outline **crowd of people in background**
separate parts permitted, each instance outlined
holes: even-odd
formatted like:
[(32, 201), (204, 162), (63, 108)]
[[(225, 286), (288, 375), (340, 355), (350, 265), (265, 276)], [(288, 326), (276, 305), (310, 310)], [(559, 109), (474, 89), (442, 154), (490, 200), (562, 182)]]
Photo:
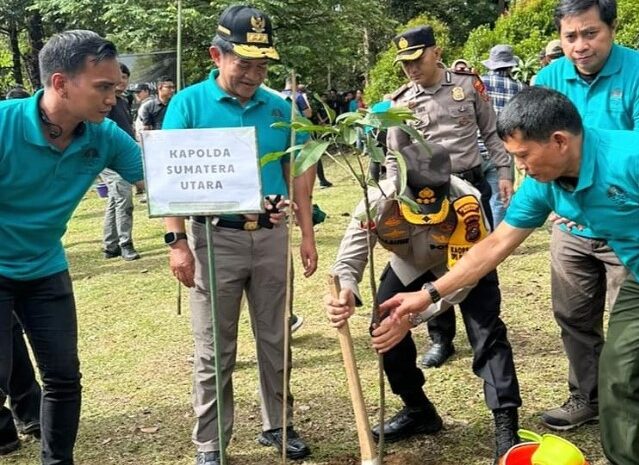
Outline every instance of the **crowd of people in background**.
[[(209, 54), (215, 65), (208, 78), (177, 93), (174, 78), (162, 75), (156, 82), (129, 84), (131, 70), (117, 59), (116, 46), (90, 31), (67, 31), (53, 37), (41, 51), (45, 86), (32, 97), (21, 85), (8, 90), (6, 99), (24, 101), (0, 106), (6, 165), (0, 184), (7, 196), (1, 200), (0, 230), (10, 231), (17, 243), (0, 251), (0, 456), (19, 448), (18, 432), (42, 439), (42, 463), (72, 465), (73, 449), (79, 423), (81, 394), (75, 303), (61, 238), (74, 209), (97, 176), (108, 188), (102, 244), (103, 259), (141, 259), (133, 240), (133, 187), (143, 190), (140, 136), (143, 131), (252, 125), (259, 128), (258, 155), (266, 155), (266, 138), (284, 153), (292, 143), (271, 124), (293, 104), (299, 114), (317, 124), (330, 124), (328, 107), (335, 114), (402, 107), (411, 109), (415, 118), (408, 123), (428, 141), (422, 148), (406, 132), (394, 127), (377, 139), (389, 151), (383, 168), (372, 163), (371, 172), (378, 182), (398, 180), (398, 152), (406, 158), (408, 190), (418, 210), (402, 209), (393, 218), (412, 232), (403, 242), (384, 236), (387, 223), (377, 221), (376, 238), (392, 253), (375, 299), (390, 311), (370, 328), (373, 347), (385, 356), (384, 369), (393, 391), (404, 406), (371, 432), (378, 440), (382, 427), (389, 442), (440, 431), (444, 423), (425, 391), (422, 368), (438, 368), (455, 354), (455, 304), (460, 308), (473, 353), (473, 372), (483, 380), (485, 402), (494, 419), (494, 464), (498, 465), (508, 450), (519, 443), (519, 412), (522, 402), (512, 349), (501, 316), (501, 295), (496, 266), (554, 211), (551, 241), (552, 312), (559, 326), (569, 365), (567, 401), (540, 414), (542, 424), (561, 432), (600, 419), (604, 453), (616, 465), (636, 465), (639, 451), (637, 384), (639, 349), (634, 328), (638, 320), (639, 239), (631, 223), (637, 216), (637, 117), (639, 52), (615, 44), (616, 5), (613, 0), (558, 0), (555, 20), (560, 39), (551, 40), (539, 54), (541, 69), (529, 84), (518, 80), (514, 71), (520, 63), (511, 44), (495, 44), (482, 64), (487, 71), (480, 75), (463, 56), (446, 66), (432, 27), (423, 24), (395, 36), (396, 60), (408, 81), (379, 102), (367, 102), (362, 90), (324, 90), (317, 101), (307, 84), (287, 82), (280, 94), (264, 87), (268, 61), (279, 60), (269, 16), (251, 7), (235, 4), (222, 13)], [(264, 195), (278, 196), (261, 215), (221, 215), (210, 225), (208, 217), (166, 218), (164, 242), (169, 249), (170, 271), (190, 292), (195, 358), (193, 407), (197, 417), (193, 435), (197, 465), (219, 465), (233, 430), (233, 376), (242, 294), (247, 294), (258, 349), (262, 426), (258, 441), (298, 460), (311, 454), (311, 448), (291, 424), (282, 427), (282, 409), (292, 416), (293, 396), (284, 397), (282, 379), (286, 335), (283, 309), (286, 297), (287, 229), (283, 224), (288, 168), (285, 162), (261, 168)], [(324, 303), (331, 324), (339, 328), (362, 302), (357, 286), (368, 256), (367, 229), (355, 219), (344, 236), (333, 271), (345, 284), (341, 296), (325, 296)], [(303, 274), (309, 278), (317, 268), (312, 198), (313, 170), (294, 179)], [(222, 254), (215, 264), (222, 304), (221, 393), (216, 393), (207, 251), (201, 245), (209, 239)], [(51, 176), (56, 156), (90, 176), (53, 179), (55, 198), (38, 190)], [(412, 331), (425, 321), (432, 344), (419, 358)], [(43, 389), (37, 384), (22, 333), (28, 332), (42, 373)], [(95, 102), (83, 80), (107, 76), (111, 83)], [(608, 339), (604, 345), (603, 314), (607, 299), (612, 310)], [(320, 188), (332, 188), (320, 159), (316, 167)], [(81, 139), (101, 146), (72, 159)], [(224, 398), (223, 433), (217, 430), (217, 401)], [(528, 175), (515, 196), (515, 165)], [(34, 169), (25, 171), (11, 156), (19, 151)], [(464, 248), (463, 258), (450, 259), (445, 250), (452, 246)], [(67, 56), (76, 46), (86, 53), (81, 63)], [(25, 191), (11, 181), (24, 178), (32, 189)], [(304, 319), (292, 314), (289, 328), (296, 329)], [(45, 331), (48, 323), (54, 319), (56, 331)], [(307, 136), (298, 132), (296, 143), (304, 143)], [(27, 200), (43, 209), (27, 209)], [(411, 256), (402, 247), (413, 247)]]

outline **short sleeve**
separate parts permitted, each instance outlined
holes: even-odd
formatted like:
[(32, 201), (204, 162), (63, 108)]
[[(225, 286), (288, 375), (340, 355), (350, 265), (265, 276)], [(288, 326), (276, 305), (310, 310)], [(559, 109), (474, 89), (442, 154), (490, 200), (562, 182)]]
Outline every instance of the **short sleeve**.
[(163, 122), (162, 129), (187, 129), (191, 127), (188, 122), (188, 113), (183, 99), (178, 95), (175, 95), (169, 102)]
[(116, 125), (112, 124), (107, 135), (107, 139), (111, 148), (111, 156), (107, 167), (116, 172), (129, 183), (134, 183), (144, 179), (142, 160), (140, 147), (132, 137)]
[(524, 181), (513, 197), (510, 204), (507, 209), (504, 221), (512, 227), (524, 229), (532, 229), (542, 226), (548, 216), (553, 210), (551, 202), (553, 195), (551, 191), (551, 185), (548, 183), (540, 183), (527, 176)]

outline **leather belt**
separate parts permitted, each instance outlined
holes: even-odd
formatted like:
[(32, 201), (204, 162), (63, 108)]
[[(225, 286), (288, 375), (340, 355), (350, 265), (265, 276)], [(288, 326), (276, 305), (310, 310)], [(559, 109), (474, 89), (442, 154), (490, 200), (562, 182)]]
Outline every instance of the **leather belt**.
[[(263, 227), (258, 221), (244, 220), (229, 220), (222, 218), (218, 218), (215, 224), (216, 226), (225, 228), (241, 230), (250, 231), (254, 231)], [(194, 216), (192, 221), (202, 224), (206, 224), (206, 217), (202, 216)]]
[(468, 170), (456, 173), (452, 173), (460, 178), (474, 185), (480, 183), (484, 178), (483, 170), (481, 165), (472, 168)]

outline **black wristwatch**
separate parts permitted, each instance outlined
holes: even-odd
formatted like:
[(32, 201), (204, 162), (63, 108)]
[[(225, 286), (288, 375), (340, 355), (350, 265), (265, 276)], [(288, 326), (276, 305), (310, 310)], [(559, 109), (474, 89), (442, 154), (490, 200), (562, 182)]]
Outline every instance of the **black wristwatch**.
[(164, 235), (164, 241), (166, 245), (172, 245), (176, 243), (180, 240), (186, 240), (187, 238), (187, 234), (183, 232), (169, 232)]
[(433, 304), (438, 302), (442, 299), (439, 293), (435, 287), (432, 282), (427, 282), (422, 285), (422, 290), (426, 290), (429, 294), (432, 302)]

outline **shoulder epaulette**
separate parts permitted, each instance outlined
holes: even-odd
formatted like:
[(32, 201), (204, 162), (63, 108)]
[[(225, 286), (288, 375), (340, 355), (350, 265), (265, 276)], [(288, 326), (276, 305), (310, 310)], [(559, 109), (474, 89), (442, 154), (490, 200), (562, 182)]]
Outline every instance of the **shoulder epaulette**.
[(394, 100), (407, 90), (407, 89), (411, 87), (411, 83), (407, 83), (403, 85), (391, 94), (391, 100)]
[(450, 69), (449, 71), (455, 74), (473, 76), (480, 79), (480, 77), (478, 73), (476, 71), (472, 70), (465, 69), (463, 70), (454, 70)]

